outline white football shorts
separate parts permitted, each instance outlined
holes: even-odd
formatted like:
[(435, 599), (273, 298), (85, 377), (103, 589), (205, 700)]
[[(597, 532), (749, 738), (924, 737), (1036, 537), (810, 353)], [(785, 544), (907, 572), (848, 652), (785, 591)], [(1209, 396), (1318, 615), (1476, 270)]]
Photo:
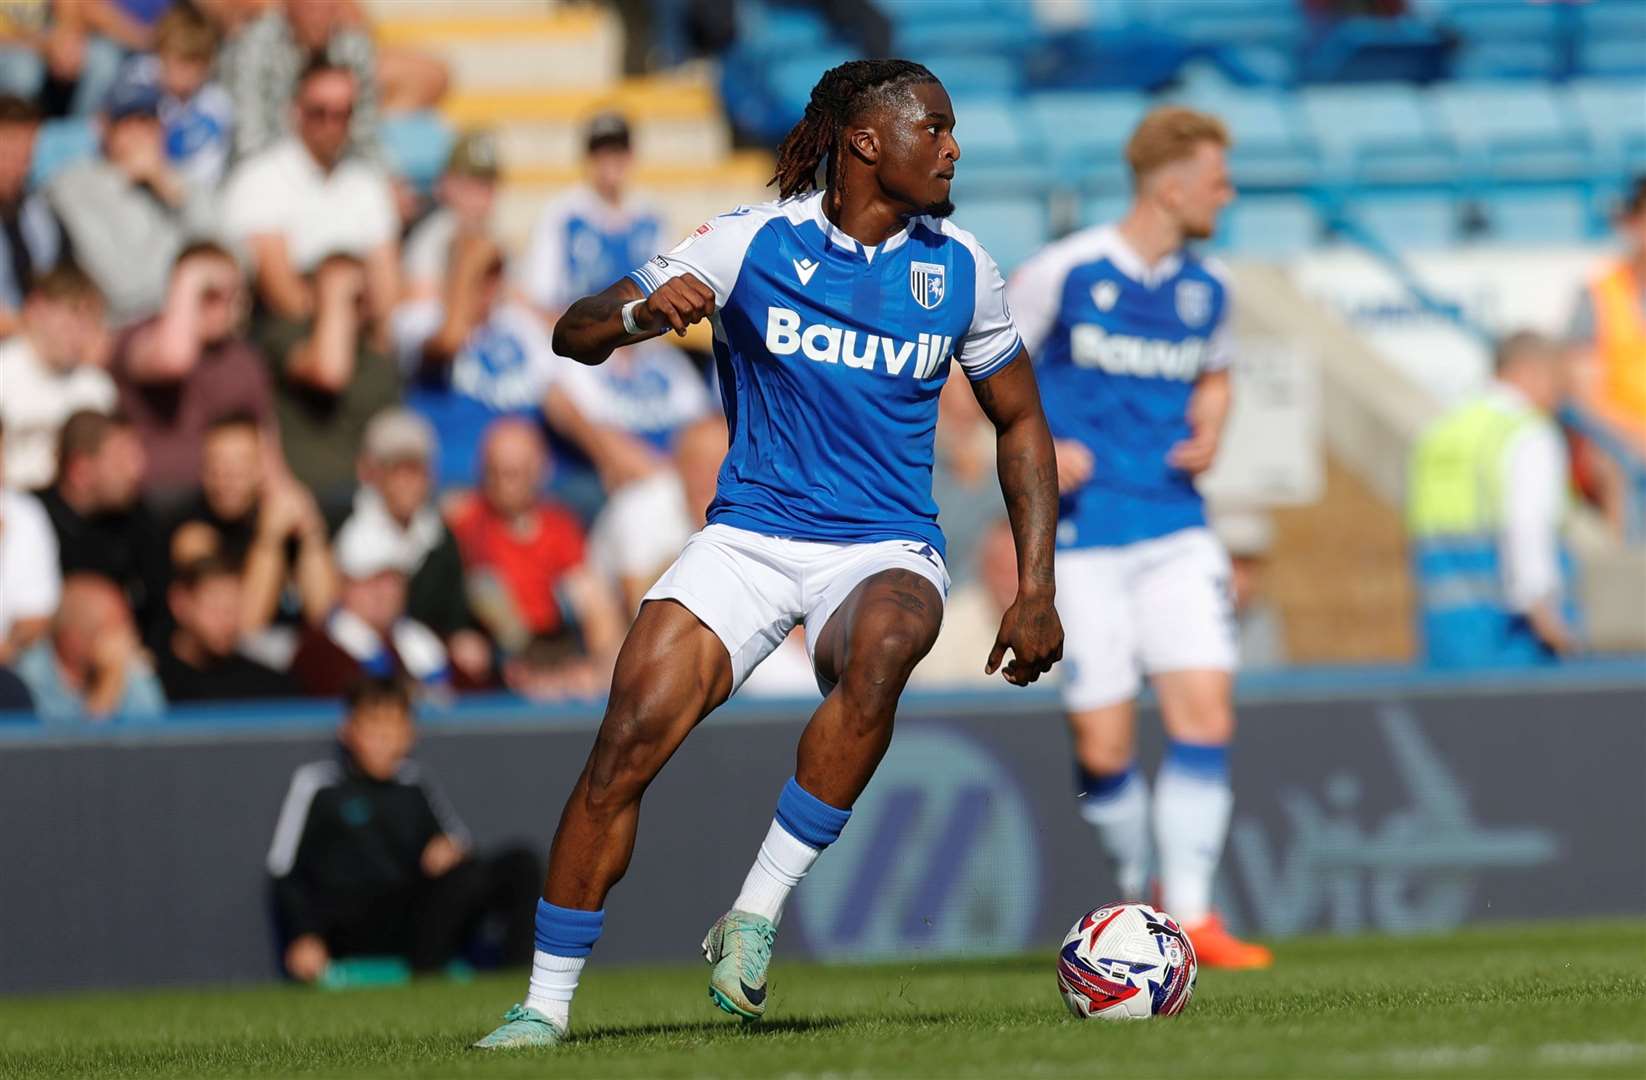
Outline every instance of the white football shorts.
[[(796, 624), (804, 624), (808, 651), (816, 674), (815, 645), (830, 617), (860, 582), (887, 569), (906, 569), (927, 578), (946, 601), (950, 582), (942, 556), (928, 544), (913, 540), (893, 540), (864, 543), (832, 543), (779, 538), (721, 524), (711, 524), (692, 536), (677, 559), (645, 596), (645, 600), (672, 599), (682, 604), (718, 636), (732, 659), (734, 693), (752, 671), (782, 642)], [(817, 675), (819, 689), (826, 696), (834, 686)]]
[(1058, 550), (1056, 557), (1057, 607), (1065, 632), (1064, 658), (1058, 666), (1065, 708), (1073, 712), (1094, 709), (1134, 699), (1140, 690), (1142, 675), (1183, 670), (1235, 670), (1237, 659), (1229, 558), (1211, 530), (1198, 526), (1129, 545)]

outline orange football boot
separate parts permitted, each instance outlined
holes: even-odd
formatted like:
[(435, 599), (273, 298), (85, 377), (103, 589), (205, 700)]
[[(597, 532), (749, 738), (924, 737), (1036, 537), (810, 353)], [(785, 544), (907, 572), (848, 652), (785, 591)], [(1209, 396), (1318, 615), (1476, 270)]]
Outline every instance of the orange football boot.
[(1271, 950), (1264, 946), (1239, 940), (1229, 933), (1218, 914), (1214, 912), (1196, 924), (1183, 926), (1191, 942), (1198, 962), (1203, 967), (1229, 969), (1259, 969), (1271, 967), (1273, 959)]

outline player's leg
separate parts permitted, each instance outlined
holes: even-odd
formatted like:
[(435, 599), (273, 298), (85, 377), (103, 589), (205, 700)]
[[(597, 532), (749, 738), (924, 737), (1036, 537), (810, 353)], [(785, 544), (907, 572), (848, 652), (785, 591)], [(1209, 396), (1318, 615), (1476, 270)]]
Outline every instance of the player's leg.
[(1228, 752), (1235, 730), (1232, 689), (1235, 652), (1227, 557), (1209, 531), (1195, 528), (1159, 540), (1137, 589), (1142, 652), (1160, 703), (1168, 745), (1155, 785), (1153, 815), (1159, 862), (1162, 906), (1187, 930), (1202, 963), (1215, 967), (1255, 967), (1269, 964), (1269, 950), (1239, 941), (1226, 932), (1212, 905), (1213, 885), (1229, 827), (1232, 804)]
[(1062, 696), (1069, 721), (1075, 758), (1075, 785), (1081, 816), (1093, 826), (1109, 859), (1122, 897), (1139, 899), (1144, 893), (1150, 861), (1149, 784), (1136, 765), (1133, 699), (1141, 686), (1127, 585), (1127, 552), (1119, 548), (1086, 548), (1060, 552), (1056, 564), (1059, 615), (1066, 629), (1065, 656), (1058, 669)]
[[(836, 571), (833, 596), (825, 585), (807, 623), (820, 684), (832, 686), (799, 739), (796, 773), (780, 793), (774, 818), (732, 909), (714, 924), (703, 944), (705, 957), (715, 966), (710, 979), (711, 996), (722, 1009), (751, 1020), (764, 1014), (767, 970), (777, 927), (788, 897), (820, 855), (838, 836), (889, 745), (897, 701), (913, 669), (930, 649), (940, 628), (947, 577), (935, 556), (916, 556), (893, 545)], [(818, 566), (813, 576), (826, 579), (831, 569)]]
[(644, 603), (617, 658), (607, 709), (594, 746), (563, 811), (552, 846), (546, 885), (536, 913), (536, 948), (526, 1003), (508, 1012), (504, 1025), (475, 1045), (483, 1049), (552, 1044), (564, 1036), (579, 975), (602, 929), (606, 894), (625, 872), (633, 850), (641, 798), (646, 788), (694, 726), (729, 695), (733, 686), (733, 666), (723, 641), (682, 604), (670, 599)]

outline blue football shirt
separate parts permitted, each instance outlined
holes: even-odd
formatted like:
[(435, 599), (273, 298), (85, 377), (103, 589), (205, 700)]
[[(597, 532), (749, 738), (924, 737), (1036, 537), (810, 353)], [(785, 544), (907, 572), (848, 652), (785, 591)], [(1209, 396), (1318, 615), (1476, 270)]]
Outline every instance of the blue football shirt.
[(713, 290), (718, 308), (712, 320), (715, 354), (731, 439), (707, 520), (774, 536), (851, 544), (906, 538), (944, 547), (931, 486), (939, 394), (953, 358), (974, 382), (989, 377), (1009, 363), (1023, 346), (1006, 306), (1004, 284), (995, 263), (970, 234), (941, 218), (917, 217), (877, 248), (867, 248), (837, 229), (823, 213), (821, 192), (732, 211), (706, 223), (673, 250), (650, 260), (628, 275), (648, 295), (670, 278), (690, 272)]
[(1059, 547), (1119, 546), (1206, 524), (1203, 503), (1190, 475), (1168, 464), (1170, 448), (1191, 434), (1187, 408), (1196, 382), (1203, 373), (1225, 369), (1230, 360), (1225, 323), (1229, 293), (1222, 270), (1184, 250), (1148, 268), (1112, 226), (1078, 232), (1044, 249), (1014, 274), (1008, 293), (1036, 362), (1044, 408), (1054, 437), (1081, 441), (1092, 452), (1096, 466), (1088, 484), (1061, 499)]

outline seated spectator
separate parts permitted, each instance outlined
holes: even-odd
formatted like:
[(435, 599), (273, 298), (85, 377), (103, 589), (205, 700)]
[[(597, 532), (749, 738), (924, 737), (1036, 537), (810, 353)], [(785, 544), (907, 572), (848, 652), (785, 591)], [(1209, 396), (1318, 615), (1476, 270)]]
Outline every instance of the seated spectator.
[(358, 259), (339, 255), (324, 260), (316, 274), (317, 305), (312, 319), (270, 319), (262, 324), (257, 344), (274, 373), (275, 409), (285, 458), (294, 475), (329, 507), (347, 506), (355, 485), (355, 467), (369, 419), (399, 401), (399, 382), (392, 362), (374, 347), (365, 289), (366, 273)]
[(62, 574), (93, 573), (120, 585), (147, 638), (159, 617), (168, 565), (160, 528), (139, 499), (145, 464), (144, 448), (125, 419), (81, 410), (65, 421), (59, 441), (57, 480), (39, 496), (55, 531)]
[(31, 65), (27, 52), (0, 53), (0, 72), (5, 73), (8, 90), (36, 98), (47, 116), (54, 118), (93, 112), (104, 96), (126, 50), (139, 51), (149, 47), (150, 27), (117, 0), (16, 0), (0, 9), (0, 42), (16, 41), (39, 58)]
[(325, 522), (309, 491), (276, 470), (278, 462), (271, 457), (255, 419), (243, 413), (221, 419), (208, 428), (202, 450), (201, 491), (184, 509), (170, 537), (170, 562), (176, 567), (214, 554), (241, 568), (243, 584), (242, 633), (254, 634), (269, 626), (282, 609), (282, 600), (290, 586), (296, 615), (310, 623), (324, 618), (335, 601), (336, 585)]
[(222, 52), (219, 67), (227, 76), (227, 87), (234, 104), (236, 120), (235, 157), (246, 159), (278, 143), (292, 129), (283, 103), (291, 101), (301, 82), (305, 67), (318, 57), (331, 67), (347, 71), (359, 89), (359, 100), (349, 114), (342, 117), (344, 135), (354, 154), (377, 155), (378, 93), (374, 45), (360, 26), (350, 24), (345, 5), (333, 0), (275, 0), (261, 16), (240, 28)]
[(477, 473), (476, 451), (484, 430), (502, 416), (532, 417), (541, 416), (549, 386), (561, 362), (554, 354), (546, 331), (530, 310), (505, 299), (502, 254), (494, 242), (482, 233), (460, 233), (452, 245), (443, 297), (411, 302), (397, 310), (393, 322), (394, 345), (407, 383), (406, 404), (429, 419), (438, 436), (441, 449), (438, 479), (441, 489), (468, 487)]
[[(0, 665), (11, 665), (21, 653), (44, 635), (61, 596), (61, 580), (56, 540), (49, 518), (36, 498), (0, 483)], [(3, 458), (4, 434), (0, 428), (0, 458)], [(0, 477), (5, 474), (0, 460)]]
[(404, 244), (402, 272), (406, 294), (412, 301), (438, 297), (445, 287), (448, 265), (454, 253), (454, 242), (459, 235), (495, 236), (492, 220), (501, 168), (495, 136), (487, 131), (472, 131), (462, 134), (454, 144), (442, 174), (435, 186), (436, 206), (413, 227)]
[(49, 635), (22, 654), (14, 668), (29, 690), (42, 720), (156, 719), (163, 715), (166, 704), (162, 688), (142, 652), (136, 626), (119, 587), (107, 579), (91, 574), (76, 574), (64, 580), (60, 605), (52, 620)]
[(17, 332), (24, 295), (31, 281), (56, 265), (66, 248), (62, 226), (43, 194), (29, 190), (28, 185), (40, 120), (37, 108), (17, 96), (0, 96), (0, 340)]
[(170, 703), (294, 697), (296, 689), (289, 677), (243, 655), (238, 650), (242, 636), (241, 615), (243, 588), (238, 567), (219, 556), (208, 556), (185, 565), (174, 578), (168, 593), (168, 603), (175, 625), (157, 659), (157, 672)]
[(456, 504), (450, 519), (464, 557), (472, 608), (495, 640), (509, 653), (519, 654), (535, 639), (577, 634), (584, 655), (591, 657), (605, 675), (625, 627), (615, 598), (601, 578), (586, 567), (583, 533), (572, 515), (539, 497), (549, 463), (541, 434), (528, 420), (506, 419), (495, 422), (485, 435), (481, 489)]
[(462, 954), (479, 927), (493, 935), (501, 964), (528, 964), (533, 952), (533, 919), (541, 883), (537, 858), (525, 850), (507, 850), (488, 857), (476, 855), (468, 832), (422, 768), (409, 756), (416, 739), (410, 694), (402, 682), (368, 678), (350, 688), (345, 718), (338, 731), (339, 757), (298, 767), (280, 811), (268, 857), (287, 974), (302, 982), (319, 980), (332, 960), (354, 956), (400, 956), (416, 971), (437, 971)]
[(342, 581), (337, 608), (322, 622), (306, 626), (291, 665), (291, 674), (307, 695), (337, 697), (362, 676), (407, 678), (426, 687), (447, 687), (451, 680), (447, 654), (438, 635), (406, 614), (410, 565), (406, 552), (397, 548), (393, 533), (357, 528), (340, 537), (335, 559)]
[(467, 605), (461, 556), (455, 538), (430, 499), (435, 439), (425, 419), (405, 409), (391, 409), (377, 415), (368, 425), (359, 466), (359, 484), (350, 514), (337, 532), (338, 549), (353, 547), (358, 532), (394, 548), (399, 563), (412, 568), (408, 583), (407, 614), (439, 635), (447, 646), (454, 667), (468, 685), (480, 686), (490, 682), (492, 661), (490, 644), (478, 630)]
[(288, 319), (308, 318), (318, 309), (316, 270), (327, 257), (345, 253), (364, 263), (372, 316), (385, 319), (399, 295), (398, 220), (388, 178), (377, 164), (346, 155), (349, 119), (360, 105), (356, 76), (346, 68), (318, 61), (302, 71), (291, 101), (295, 131), (240, 162), (230, 177), (224, 194), (223, 226), (226, 237), (243, 248), (250, 261), (254, 293), (260, 305), (272, 315)]
[(157, 316), (130, 329), (116, 344), (111, 369), (118, 388), (120, 410), (129, 418), (149, 456), (144, 492), (154, 502), (166, 506), (194, 488), (201, 473), (201, 447), (207, 427), (230, 414), (250, 414), (271, 440), (276, 437), (271, 384), (265, 364), (240, 332), (247, 303), (239, 265), (225, 248), (205, 240), (185, 247), (174, 264), (164, 306)]
[(161, 100), (158, 87), (122, 77), (110, 91), (101, 114), (101, 156), (67, 167), (51, 181), (46, 194), (64, 226), (77, 262), (96, 282), (108, 301), (110, 322), (119, 327), (147, 316), (160, 308), (170, 266), (187, 239), (206, 231), (213, 225), (211, 200), (191, 197), (190, 189), (167, 158), (165, 136), (159, 115)]
[(66, 263), (35, 280), (23, 307), (21, 332), (0, 344), (0, 417), (5, 427), (5, 482), (15, 489), (34, 490), (51, 483), (56, 471), (56, 446), (60, 428), (70, 414), (81, 409), (112, 411), (116, 400), (115, 387), (104, 368), (107, 352), (103, 302), (97, 288), (79, 269)]
[(226, 91), (211, 78), (220, 39), (217, 28), (190, 3), (176, 3), (167, 9), (154, 26), (154, 53), (129, 60), (123, 77), (156, 90), (165, 148), (171, 165), (189, 186), (196, 198), (210, 198), (222, 181), (233, 144), (233, 105)]

